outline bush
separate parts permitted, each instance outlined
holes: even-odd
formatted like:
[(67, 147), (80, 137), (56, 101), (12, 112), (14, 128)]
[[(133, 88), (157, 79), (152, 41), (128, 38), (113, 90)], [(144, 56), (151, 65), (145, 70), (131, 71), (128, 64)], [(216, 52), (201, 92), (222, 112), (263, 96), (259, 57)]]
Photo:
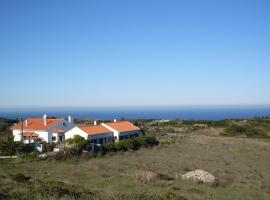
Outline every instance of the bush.
[(37, 160), (38, 158), (37, 154), (34, 152), (30, 153), (24, 153), (19, 155), (20, 158), (25, 160), (34, 161), (32, 160)]
[(26, 183), (30, 181), (29, 180), (32, 178), (27, 176), (26, 176), (21, 173), (18, 173), (14, 175), (11, 175), (11, 177), (14, 181), (22, 183)]
[(132, 150), (136, 150), (140, 148), (141, 147), (151, 147), (159, 144), (155, 137), (145, 136), (141, 137), (140, 137), (132, 139), (123, 140), (117, 143), (113, 143), (105, 144), (104, 146), (106, 150), (106, 151), (111, 152), (123, 151)]
[(73, 138), (69, 139), (66, 140), (65, 143), (68, 147), (69, 146), (76, 151), (77, 154), (79, 154), (83, 151), (82, 150), (88, 149), (90, 146), (91, 145), (89, 140), (87, 140), (84, 138), (78, 135), (75, 135)]
[(44, 145), (44, 151), (47, 152), (52, 152), (56, 146), (56, 144), (54, 143), (49, 143), (45, 142)]
[(227, 136), (232, 136), (230, 137), (236, 136), (245, 136), (251, 138), (269, 138), (268, 134), (264, 131), (266, 130), (261, 130), (261, 129), (257, 127), (247, 126), (241, 126), (233, 125), (225, 130), (225, 132), (220, 135)]
[(23, 144), (19, 142), (14, 142), (14, 138), (13, 136), (9, 134), (5, 134), (0, 137), (0, 154), (2, 155), (11, 156), (16, 154), (19, 150)]

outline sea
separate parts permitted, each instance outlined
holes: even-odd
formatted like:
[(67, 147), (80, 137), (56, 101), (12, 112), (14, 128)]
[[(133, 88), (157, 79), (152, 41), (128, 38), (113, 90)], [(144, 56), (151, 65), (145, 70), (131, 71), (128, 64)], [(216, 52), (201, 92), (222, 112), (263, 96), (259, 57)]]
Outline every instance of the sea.
[(148, 119), (171, 120), (175, 119), (190, 120), (213, 120), (234, 119), (238, 119), (260, 117), (270, 117), (270, 105), (268, 106), (173, 106), (131, 107), (69, 107), (31, 108), (4, 108), (0, 109), (0, 117), (3, 118), (15, 119), (22, 118), (24, 119), (34, 117), (42, 117), (45, 113), (49, 117), (67, 118), (69, 115), (76, 119), (98, 119), (102, 120), (125, 119)]

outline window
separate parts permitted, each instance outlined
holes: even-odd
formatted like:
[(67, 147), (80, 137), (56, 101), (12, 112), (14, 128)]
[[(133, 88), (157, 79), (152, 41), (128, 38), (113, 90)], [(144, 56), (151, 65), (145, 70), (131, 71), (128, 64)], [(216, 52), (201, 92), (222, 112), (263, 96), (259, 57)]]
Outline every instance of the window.
[(68, 125), (64, 122), (63, 121), (63, 126), (66, 127)]
[(61, 142), (65, 141), (64, 140), (64, 137), (63, 136), (59, 136), (60, 143)]
[(54, 135), (52, 138), (52, 141), (56, 141), (56, 137)]
[(91, 142), (92, 143), (96, 144), (97, 142), (97, 140), (96, 139), (92, 139)]
[(103, 138), (100, 138), (98, 143), (101, 144), (103, 144)]

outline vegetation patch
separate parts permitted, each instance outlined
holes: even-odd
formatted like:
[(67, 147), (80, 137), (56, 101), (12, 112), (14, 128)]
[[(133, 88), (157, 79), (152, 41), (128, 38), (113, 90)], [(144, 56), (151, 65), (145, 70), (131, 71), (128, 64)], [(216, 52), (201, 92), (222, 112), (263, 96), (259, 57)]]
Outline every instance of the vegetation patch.
[(251, 126), (245, 126), (233, 125), (227, 128), (226, 128), (225, 132), (221, 133), (221, 135), (226, 136), (234, 137), (241, 136), (245, 136), (249, 138), (270, 138), (270, 137), (265, 129), (261, 127)]
[(126, 150), (137, 150), (142, 147), (149, 148), (147, 147), (152, 147), (159, 144), (158, 139), (157, 141), (155, 137), (147, 136), (144, 136), (140, 137), (132, 139), (123, 140), (117, 143), (113, 143), (105, 144), (104, 147), (107, 152), (128, 151)]
[(12, 180), (13, 180), (20, 183), (28, 183), (31, 178), (32, 177), (26, 176), (25, 175), (21, 173), (16, 173), (18, 174), (11, 175)]

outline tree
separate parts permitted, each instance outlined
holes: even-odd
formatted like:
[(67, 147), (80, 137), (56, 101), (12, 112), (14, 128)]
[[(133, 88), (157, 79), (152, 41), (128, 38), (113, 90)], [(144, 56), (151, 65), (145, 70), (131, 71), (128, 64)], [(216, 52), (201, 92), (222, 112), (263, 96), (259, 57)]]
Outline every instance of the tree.
[(14, 137), (12, 135), (8, 134), (4, 135), (0, 138), (0, 150), (2, 155), (12, 156), (12, 155), (16, 154), (17, 150), (21, 145), (22, 144), (18, 142), (14, 142)]

